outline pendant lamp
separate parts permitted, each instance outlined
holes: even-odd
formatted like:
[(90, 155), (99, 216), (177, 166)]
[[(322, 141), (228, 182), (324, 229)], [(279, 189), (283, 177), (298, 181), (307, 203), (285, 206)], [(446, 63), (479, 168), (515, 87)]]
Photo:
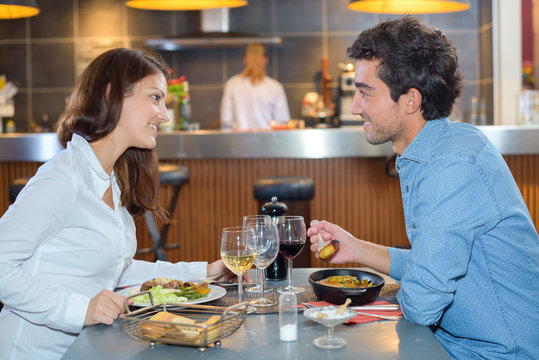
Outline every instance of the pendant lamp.
[(0, 0), (0, 19), (15, 19), (34, 16), (38, 14), (40, 10), (35, 0)]
[(247, 0), (128, 0), (125, 4), (129, 7), (148, 10), (201, 10), (205, 9), (228, 8), (239, 7), (247, 5)]
[(348, 6), (348, 8), (355, 11), (380, 14), (421, 14), (442, 13), (463, 11), (470, 9), (469, 1), (465, 0), (351, 0)]

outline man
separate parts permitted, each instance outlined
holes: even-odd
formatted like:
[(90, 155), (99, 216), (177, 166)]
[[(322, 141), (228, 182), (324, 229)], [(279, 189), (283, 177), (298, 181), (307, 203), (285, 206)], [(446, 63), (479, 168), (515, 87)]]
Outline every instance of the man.
[(271, 122), (278, 124), (287, 123), (290, 119), (289, 109), (286, 96), (282, 85), (277, 81), (267, 76), (265, 70), (268, 60), (265, 48), (260, 43), (250, 43), (246, 49), (244, 60), (245, 68), (241, 73), (232, 77), (226, 82), (221, 105), (221, 128), (245, 130), (250, 129), (271, 129)]
[(401, 281), (401, 288), (397, 296), (406, 319), (418, 324), (430, 326), (450, 357), (456, 359), (538, 359), (539, 346), (539, 237), (520, 193), (501, 155), (480, 131), (468, 124), (450, 123), (447, 118), (461, 89), (461, 79), (454, 47), (441, 31), (422, 25), (417, 19), (407, 16), (384, 22), (360, 34), (348, 51), (348, 56), (356, 61), (355, 76), (356, 93), (351, 112), (363, 116), (366, 139), (373, 145), (391, 141), (397, 156), (396, 166), (400, 179), (406, 230), (412, 249), (408, 250), (387, 247), (360, 240), (336, 225), (323, 221), (308, 229), (312, 251), (318, 251), (316, 234), (320, 233), (325, 241), (336, 239), (340, 241), (340, 249), (331, 260), (332, 263), (358, 262)]

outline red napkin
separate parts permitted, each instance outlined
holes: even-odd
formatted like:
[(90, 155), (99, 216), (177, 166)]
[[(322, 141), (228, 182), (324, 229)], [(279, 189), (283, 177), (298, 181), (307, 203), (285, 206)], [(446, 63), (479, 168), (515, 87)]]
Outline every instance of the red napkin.
[[(350, 325), (382, 320), (383, 319), (372, 316), (362, 315), (358, 315), (345, 323)], [(393, 310), (389, 311), (385, 310), (357, 310), (359, 311), (371, 314), (376, 314), (398, 316), (402, 316), (402, 310)], [(319, 301), (317, 302), (308, 302), (308, 304), (319, 307), (330, 306), (338, 306), (324, 301)], [(375, 301), (364, 305), (372, 305), (391, 304), (386, 301)], [(302, 304), (297, 307), (304, 307)]]

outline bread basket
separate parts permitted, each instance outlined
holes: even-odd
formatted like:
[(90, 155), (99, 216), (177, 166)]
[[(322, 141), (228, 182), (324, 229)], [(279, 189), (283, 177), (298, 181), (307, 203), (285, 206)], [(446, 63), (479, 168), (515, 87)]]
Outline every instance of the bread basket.
[[(150, 341), (152, 345), (158, 343), (197, 347), (202, 351), (212, 344), (220, 345), (220, 340), (233, 334), (242, 324), (247, 313), (248, 303), (244, 302), (228, 307), (178, 303), (166, 303), (144, 307), (134, 311), (130, 311), (127, 301), (131, 296), (125, 300), (127, 313), (120, 316), (123, 331), (130, 336), (140, 339)], [(194, 324), (180, 323), (169, 321), (154, 321), (149, 319), (154, 315), (164, 311), (196, 321)], [(209, 325), (208, 319), (214, 319)]]

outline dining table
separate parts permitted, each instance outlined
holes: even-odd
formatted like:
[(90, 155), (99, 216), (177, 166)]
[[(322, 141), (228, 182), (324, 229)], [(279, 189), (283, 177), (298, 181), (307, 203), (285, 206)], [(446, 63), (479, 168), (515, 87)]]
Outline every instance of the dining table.
[[(126, 359), (163, 360), (168, 359), (250, 360), (283, 359), (352, 359), (361, 358), (374, 360), (391, 359), (405, 359), (424, 360), (448, 359), (447, 355), (429, 327), (411, 323), (403, 317), (397, 320), (376, 319), (370, 322), (351, 325), (342, 324), (334, 327), (334, 334), (346, 340), (347, 345), (342, 348), (329, 350), (318, 348), (313, 344), (313, 340), (327, 333), (327, 328), (305, 317), (301, 304), (318, 300), (308, 280), (310, 274), (323, 268), (293, 268), (293, 284), (303, 286), (306, 291), (298, 296), (298, 340), (288, 342), (279, 340), (279, 305), (260, 309), (245, 316), (245, 320), (236, 332), (217, 343), (202, 349), (196, 347), (162, 344), (134, 338), (123, 329), (121, 319), (116, 320), (112, 325), (97, 325), (85, 327), (63, 356), (63, 360)], [(384, 275), (380, 274), (384, 279), (385, 283), (377, 299), (396, 304), (396, 294), (399, 288), (399, 283)], [(210, 305), (226, 306), (238, 302), (237, 287), (225, 287), (226, 295), (219, 299), (206, 303)], [(279, 286), (287, 286), (287, 280), (266, 281), (266, 287), (273, 290), (265, 294), (266, 298), (278, 301), (279, 295), (276, 290)], [(244, 300), (254, 299), (259, 295), (244, 291)], [(254, 279), (254, 270), (249, 270), (250, 277)], [(365, 271), (374, 271), (364, 268), (353, 268)]]

